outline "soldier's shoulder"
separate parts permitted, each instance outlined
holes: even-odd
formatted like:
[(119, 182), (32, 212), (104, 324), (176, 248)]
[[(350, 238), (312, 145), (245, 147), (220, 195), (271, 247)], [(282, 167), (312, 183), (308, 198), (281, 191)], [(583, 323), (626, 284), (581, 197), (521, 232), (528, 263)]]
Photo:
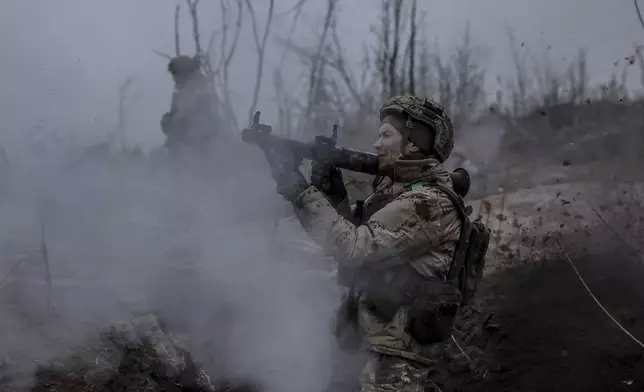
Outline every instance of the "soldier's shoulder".
[(430, 184), (416, 187), (413, 187), (403, 192), (399, 196), (399, 198), (414, 201), (421, 201), (434, 200), (436, 201), (451, 200), (447, 194), (442, 190), (438, 187)]
[(436, 186), (428, 185), (409, 190), (399, 195), (399, 199), (411, 204), (415, 211), (426, 218), (430, 218), (433, 217), (437, 219), (456, 210), (456, 206), (450, 197), (442, 190)]

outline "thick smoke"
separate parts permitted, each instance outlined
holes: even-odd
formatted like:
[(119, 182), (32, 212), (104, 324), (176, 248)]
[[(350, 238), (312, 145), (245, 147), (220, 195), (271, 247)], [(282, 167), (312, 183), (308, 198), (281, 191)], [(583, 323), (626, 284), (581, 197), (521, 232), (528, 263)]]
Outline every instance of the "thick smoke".
[[(282, 248), (276, 235), (276, 223), (290, 207), (274, 192), (275, 186), (258, 148), (235, 145), (220, 146), (215, 158), (206, 161), (120, 156), (79, 160), (76, 155), (46, 164), (33, 158), (30, 165), (15, 166), (3, 173), (0, 230), (3, 262), (1, 276), (10, 273), (0, 287), (0, 349), (13, 364), (20, 364), (27, 375), (33, 365), (62, 355), (107, 324), (147, 311), (158, 312), (214, 377), (226, 375), (254, 378), (270, 390), (292, 391), (320, 389), (327, 380), (333, 345), (329, 325), (337, 300), (336, 285), (323, 270), (320, 257), (296, 255)], [(48, 293), (41, 239), (46, 243), (51, 273), (51, 294)], [(299, 226), (290, 231), (281, 230), (280, 238), (304, 235)], [(48, 296), (52, 310), (47, 308)]]

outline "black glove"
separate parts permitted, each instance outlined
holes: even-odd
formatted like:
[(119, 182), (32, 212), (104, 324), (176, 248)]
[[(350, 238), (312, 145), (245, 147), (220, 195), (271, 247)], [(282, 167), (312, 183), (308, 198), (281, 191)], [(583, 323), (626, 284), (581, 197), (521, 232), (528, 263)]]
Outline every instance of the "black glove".
[(273, 175), (277, 183), (277, 193), (283, 196), (286, 200), (291, 202), (295, 201), (300, 194), (309, 187), (309, 185), (302, 174), (298, 170), (273, 174)]
[(334, 166), (322, 162), (314, 161), (312, 165), (311, 178), (311, 184), (317, 188), (325, 194), (333, 206), (336, 207), (347, 197), (347, 191), (343, 179), (342, 172)]
[(309, 187), (309, 185), (299, 170), (298, 165), (291, 159), (280, 157), (273, 155), (269, 159), (273, 178), (276, 180), (277, 186), (277, 193), (283, 196), (287, 201), (292, 202), (305, 190)]

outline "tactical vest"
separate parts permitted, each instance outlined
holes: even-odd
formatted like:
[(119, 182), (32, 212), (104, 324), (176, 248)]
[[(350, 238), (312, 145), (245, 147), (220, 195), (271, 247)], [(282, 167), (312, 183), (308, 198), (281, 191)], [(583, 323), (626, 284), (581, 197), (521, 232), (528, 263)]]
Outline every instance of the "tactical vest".
[[(420, 344), (433, 344), (444, 340), (449, 337), (458, 307), (469, 303), (475, 294), (482, 276), (491, 231), (479, 219), (470, 221), (471, 207), (466, 207), (462, 198), (451, 189), (437, 182), (435, 178), (430, 177), (410, 185), (407, 190), (413, 190), (423, 187), (435, 187), (447, 195), (453, 203), (461, 220), (461, 232), (446, 279), (423, 277), (408, 265), (384, 271), (358, 270), (353, 274), (349, 294), (340, 311), (349, 322), (357, 322), (357, 316), (352, 312), (357, 312), (357, 302), (362, 298), (369, 311), (385, 322), (389, 322), (401, 306), (409, 309), (408, 331)], [(356, 203), (355, 224), (363, 224), (373, 212), (365, 214), (360, 203)], [(339, 330), (340, 324), (335, 330), (345, 335), (345, 341), (347, 333)], [(353, 341), (350, 345), (352, 351), (356, 346)], [(353, 331), (356, 326), (347, 326)]]

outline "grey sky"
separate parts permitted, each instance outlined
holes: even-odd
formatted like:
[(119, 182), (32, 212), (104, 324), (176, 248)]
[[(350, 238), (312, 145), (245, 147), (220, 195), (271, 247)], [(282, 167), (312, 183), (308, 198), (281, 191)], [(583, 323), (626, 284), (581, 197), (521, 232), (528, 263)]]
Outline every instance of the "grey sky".
[[(161, 143), (161, 134), (158, 128), (159, 117), (167, 108), (172, 83), (165, 73), (165, 60), (152, 53), (153, 49), (169, 52), (173, 51), (172, 22), (175, 0), (13, 0), (0, 2), (0, 48), (3, 54), (3, 71), (0, 75), (0, 120), (3, 126), (1, 137), (6, 140), (15, 140), (16, 135), (43, 135), (56, 129), (78, 132), (90, 127), (94, 135), (115, 129), (118, 85), (129, 76), (136, 78), (134, 89), (136, 100), (131, 106), (129, 141), (151, 146)], [(506, 24), (513, 26), (517, 39), (535, 50), (541, 45), (552, 45), (552, 60), (573, 55), (580, 46), (589, 49), (591, 78), (598, 81), (608, 78), (615, 62), (633, 53), (633, 44), (644, 42), (644, 31), (637, 20), (632, 2), (624, 0), (460, 0), (420, 2), (428, 14), (425, 27), (445, 49), (459, 40), (466, 22), (470, 21), (475, 43), (485, 48), (484, 64), (493, 83), (496, 74), (507, 75), (511, 70), (507, 47)], [(350, 53), (358, 53), (362, 41), (370, 39), (369, 24), (374, 22), (378, 11), (377, 2), (368, 0), (343, 0), (341, 26), (344, 43)], [(249, 27), (247, 24), (234, 67), (232, 81), (241, 118), (248, 110), (256, 61)], [(268, 59), (260, 107), (269, 119), (274, 118), (271, 87), (271, 74), (282, 50), (273, 43), (274, 52)], [(321, 17), (324, 2), (310, 2), (298, 31), (298, 41), (310, 43), (312, 27)], [(218, 26), (218, 2), (202, 1), (202, 28), (205, 35)], [(291, 59), (286, 74), (296, 75), (302, 72), (298, 60)], [(295, 0), (277, 0), (277, 13), (289, 10)], [(192, 50), (192, 44), (188, 38), (188, 19), (183, 19), (185, 33), (184, 48)], [(276, 20), (278, 30), (285, 31), (289, 22), (288, 16)], [(629, 82), (637, 88), (639, 75), (633, 71)], [(267, 2), (257, 2), (258, 13)]]

